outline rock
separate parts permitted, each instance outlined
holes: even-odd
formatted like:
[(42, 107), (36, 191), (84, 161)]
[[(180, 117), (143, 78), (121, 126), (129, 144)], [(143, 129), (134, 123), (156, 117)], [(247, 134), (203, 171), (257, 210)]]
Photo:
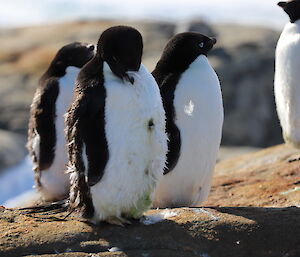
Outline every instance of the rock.
[(212, 56), (211, 60), (216, 70), (221, 82), (224, 104), (225, 115), (222, 144), (227, 145), (244, 145), (258, 147), (264, 147), (274, 145), (282, 142), (281, 130), (276, 111), (273, 89), (275, 48), (279, 36), (278, 32), (267, 29), (251, 27), (247, 27), (235, 25), (216, 25), (214, 28), (218, 35), (218, 39), (217, 48), (212, 51)]
[(299, 219), (300, 209), (292, 205), (299, 206), (300, 198), (300, 175), (299, 168), (300, 162), (288, 163), (288, 159), (296, 156), (298, 151), (283, 145), (278, 146), (221, 162), (217, 166), (211, 195), (205, 206), (211, 207), (193, 208), (180, 208), (169, 210), (150, 210), (143, 219), (161, 221), (151, 225), (146, 225), (140, 221), (136, 221), (131, 225), (124, 228), (107, 224), (91, 225), (78, 218), (70, 216), (64, 219), (68, 213), (60, 213), (28, 214), (26, 210), (17, 210), (0, 208), (0, 253), (4, 256), (77, 256), (152, 257), (230, 257), (234, 256), (265, 257), (276, 257), (283, 256), (296, 257), (300, 256), (300, 224)]
[(0, 130), (0, 171), (11, 166), (16, 164), (22, 161), (26, 154), (26, 152), (25, 145), (26, 141), (25, 137), (22, 136), (14, 133), (2, 130)]
[(287, 161), (300, 156), (300, 151), (284, 144), (273, 147), (256, 152), (244, 155), (234, 158), (222, 161), (216, 165), (216, 168), (211, 191), (208, 201), (203, 204), (205, 206), (247, 206), (278, 208), (292, 206), (300, 206), (300, 161), (290, 163)]
[[(298, 220), (300, 213), (299, 208), (254, 208), (246, 207), (242, 208), (217, 207), (208, 209), (192, 208), (172, 209), (177, 215), (152, 225), (144, 225), (137, 221), (125, 228), (104, 224), (97, 226), (85, 223), (76, 218), (61, 219), (66, 213), (59, 215), (30, 215), (14, 210), (3, 210), (0, 214), (1, 231), (0, 244), (0, 250), (3, 256), (80, 256), (112, 256), (119, 257), (123, 256), (138, 257), (144, 256), (163, 257), (185, 257), (208, 256), (213, 257), (228, 256), (286, 256), (295, 257), (300, 255), (299, 239), (300, 227)], [(156, 214), (162, 211), (157, 210), (146, 213), (147, 215)]]

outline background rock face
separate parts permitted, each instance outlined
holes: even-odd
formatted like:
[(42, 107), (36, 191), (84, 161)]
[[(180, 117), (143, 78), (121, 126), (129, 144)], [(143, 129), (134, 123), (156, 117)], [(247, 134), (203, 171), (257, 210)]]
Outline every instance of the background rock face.
[[(220, 79), (223, 93), (225, 112), (225, 118), (223, 134), (223, 145), (243, 145), (261, 147), (272, 145), (282, 142), (281, 132), (275, 109), (273, 90), (274, 62), (274, 52), (279, 33), (268, 29), (257, 28), (234, 25), (222, 24), (210, 25), (201, 20), (194, 20), (189, 23), (177, 24), (162, 22), (131, 22), (126, 24), (136, 27), (144, 36), (144, 54), (143, 63), (152, 71), (166, 43), (175, 33), (186, 31), (199, 31), (210, 36), (215, 36), (218, 40), (218, 44), (209, 57), (212, 64), (216, 70)], [(11, 131), (20, 135), (26, 140), (29, 109), (32, 98), (40, 77), (59, 48), (65, 44), (76, 41), (96, 43), (101, 32), (109, 26), (125, 23), (120, 21), (95, 21), (93, 22), (80, 22), (6, 30), (0, 30), (0, 129)]]

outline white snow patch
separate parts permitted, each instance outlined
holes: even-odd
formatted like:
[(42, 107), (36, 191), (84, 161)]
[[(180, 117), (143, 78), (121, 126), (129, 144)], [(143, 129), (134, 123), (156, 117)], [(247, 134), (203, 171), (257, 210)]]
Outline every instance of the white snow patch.
[(25, 207), (32, 206), (40, 197), (36, 190), (32, 189), (24, 192), (17, 196), (9, 199), (6, 202), (5, 201), (3, 205), (8, 208)]
[(201, 253), (200, 256), (203, 257), (210, 257), (210, 255), (206, 253)]
[(116, 252), (121, 251), (121, 249), (117, 247), (113, 247), (108, 250), (110, 252)]
[(192, 210), (194, 210), (192, 211), (198, 214), (202, 213), (208, 215), (213, 221), (217, 221), (220, 219), (214, 215), (210, 212), (201, 208), (196, 208), (198, 209), (193, 208)]
[(282, 195), (287, 195), (287, 194), (295, 192), (300, 190), (300, 187), (296, 187), (287, 191), (279, 193)]
[[(29, 196), (28, 191), (33, 189), (34, 183), (34, 174), (32, 170), (32, 166), (30, 158), (26, 157), (20, 164), (14, 166), (7, 169), (1, 174), (0, 179), (0, 205), (3, 205), (7, 207), (6, 204), (10, 204), (10, 207), (15, 206), (11, 199), (16, 197), (25, 192)], [(22, 199), (18, 197), (17, 199)]]
[(144, 224), (145, 225), (151, 225), (160, 222), (164, 220), (172, 217), (177, 216), (177, 213), (168, 209), (166, 209), (158, 214), (146, 215), (140, 219), (140, 222)]

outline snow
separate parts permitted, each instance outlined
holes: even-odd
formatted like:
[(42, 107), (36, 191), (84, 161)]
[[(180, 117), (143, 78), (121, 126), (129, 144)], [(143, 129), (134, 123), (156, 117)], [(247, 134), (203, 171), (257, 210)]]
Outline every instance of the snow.
[(109, 249), (109, 252), (117, 252), (121, 251), (121, 249), (117, 247), (113, 247)]
[(217, 221), (220, 219), (214, 215), (210, 212), (204, 209), (200, 208), (193, 208), (192, 211), (197, 214), (201, 214), (201, 213), (205, 214), (209, 217), (210, 217), (212, 221)]
[[(3, 205), (7, 207), (14, 207), (15, 204), (24, 202), (28, 197), (32, 197), (36, 192), (32, 189), (34, 184), (34, 174), (32, 170), (32, 166), (29, 157), (26, 157), (21, 163), (15, 166), (11, 167), (7, 169), (1, 174), (0, 179), (0, 205)], [(20, 198), (15, 198), (23, 193), (27, 193)], [(11, 200), (15, 197), (14, 201)]]

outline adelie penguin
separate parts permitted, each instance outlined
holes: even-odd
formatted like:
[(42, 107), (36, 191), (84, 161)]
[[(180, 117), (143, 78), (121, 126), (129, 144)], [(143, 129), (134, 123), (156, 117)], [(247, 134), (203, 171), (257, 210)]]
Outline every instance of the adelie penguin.
[(33, 163), (33, 169), (35, 173), (35, 180), (36, 188), (44, 200), (49, 201), (53, 201), (62, 199), (68, 196), (69, 190), (69, 175), (65, 173), (67, 162), (67, 150), (64, 130), (65, 128), (63, 115), (66, 113), (72, 101), (75, 80), (81, 67), (83, 67), (94, 55), (94, 47), (93, 45), (74, 42), (63, 47), (58, 51), (47, 70), (42, 76), (40, 80), (31, 105), (27, 146)]
[(169, 138), (168, 145), (169, 151), (167, 155), (167, 166), (165, 170), (165, 175), (159, 183), (155, 193), (155, 198), (153, 207), (171, 207), (196, 206), (206, 199), (209, 193), (211, 185), (211, 181), (220, 145), (223, 120), (223, 110), (222, 97), (219, 80), (215, 72), (211, 66), (207, 58), (208, 53), (216, 43), (216, 39), (207, 37), (199, 33), (187, 32), (175, 35), (167, 44), (161, 57), (152, 73), (159, 85), (167, 120), (166, 129)]
[(96, 55), (80, 72), (77, 81), (74, 101), (68, 112), (66, 120), (69, 151), (69, 163), (68, 168), (71, 175), (70, 202), (70, 207), (84, 217), (94, 223), (105, 221), (112, 224), (121, 225), (128, 222), (129, 218), (138, 218), (151, 206), (153, 192), (158, 180), (163, 174), (167, 149), (167, 137), (165, 131), (165, 114), (157, 84), (152, 76), (141, 63), (143, 47), (142, 36), (135, 28), (124, 26), (116, 26), (105, 30), (99, 38)]
[(300, 0), (293, 0), (295, 1), (281, 2), (277, 3), (286, 13), (289, 17), (290, 21), (286, 24), (278, 41), (276, 49), (275, 71), (274, 88), (277, 111), (282, 129), (285, 142), (292, 145), (297, 148), (300, 148), (300, 71)]

